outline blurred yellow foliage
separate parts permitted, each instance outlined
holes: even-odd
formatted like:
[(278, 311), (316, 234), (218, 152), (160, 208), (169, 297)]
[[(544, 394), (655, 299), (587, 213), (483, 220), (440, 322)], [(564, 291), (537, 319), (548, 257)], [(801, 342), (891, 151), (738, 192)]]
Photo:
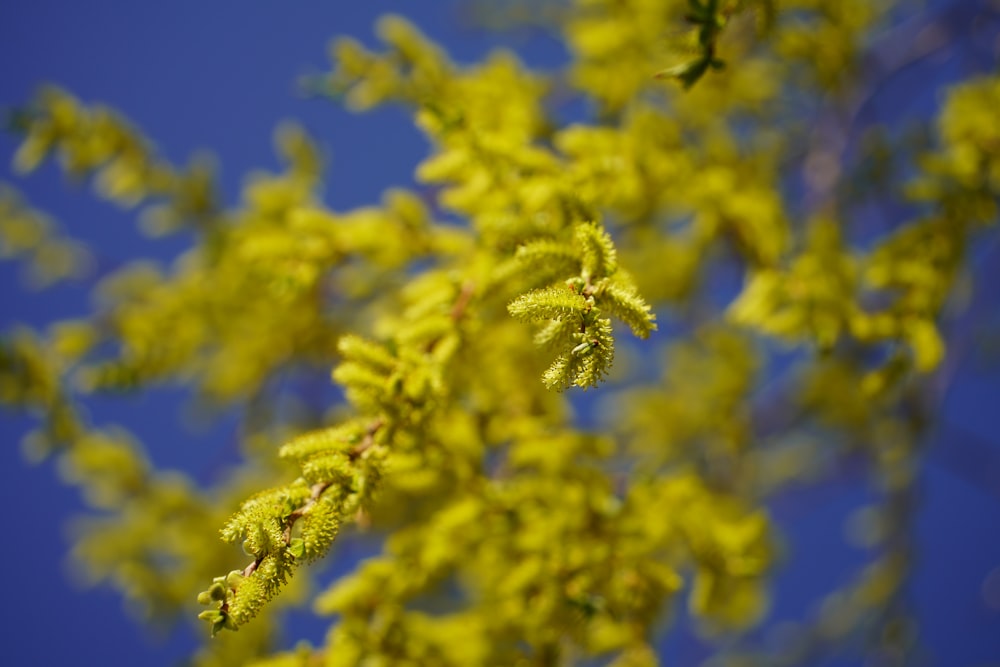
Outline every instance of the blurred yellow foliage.
[[(383, 18), (377, 28), (384, 51), (338, 39), (323, 90), (359, 112), (384, 104), (402, 104), (428, 138), (431, 152), (415, 169), (422, 191), (387, 190), (380, 205), (333, 212), (322, 201), (324, 157), (300, 126), (283, 124), (275, 141), (282, 172), (248, 176), (239, 203), (217, 201), (212, 164), (206, 157), (178, 169), (116, 113), (47, 87), (17, 117), (23, 140), (13, 162), (24, 173), (53, 157), (69, 175), (92, 178), (99, 195), (125, 206), (141, 205), (140, 224), (151, 235), (191, 230), (192, 246), (167, 267), (136, 260), (95, 284), (93, 313), (41, 332), (16, 329), (0, 341), (0, 401), (38, 415), (42, 425), (26, 441), (36, 457), (57, 454), (62, 477), (104, 514), (80, 524), (75, 546), (87, 580), (112, 582), (130, 601), (156, 619), (187, 612), (197, 596), (214, 635), (192, 665), (560, 665), (606, 658), (617, 667), (658, 665), (654, 644), (669, 610), (682, 598), (705, 637), (729, 636), (751, 628), (766, 616), (770, 577), (782, 550), (767, 500), (808, 476), (822, 476), (825, 461), (858, 456), (881, 482), (886, 514), (869, 545), (878, 553), (849, 589), (831, 595), (813, 620), (826, 641), (850, 636), (862, 621), (889, 607), (905, 576), (907, 548), (888, 526), (914, 481), (913, 467), (924, 418), (907, 402), (951, 353), (941, 324), (972, 247), (995, 220), (1000, 189), (1000, 81), (986, 76), (952, 88), (939, 117), (937, 141), (902, 185), (921, 213), (888, 229), (858, 233), (851, 207), (798, 195), (790, 177), (833, 140), (814, 127), (813, 104), (848, 104), (862, 76), (872, 30), (892, 21), (888, 3), (837, 0), (576, 0), (557, 12), (555, 26), (573, 56), (564, 72), (537, 73), (507, 50), (462, 67), (401, 16)], [(244, 466), (209, 488), (160, 469), (144, 453), (136, 435), (91, 424), (85, 408), (91, 395), (167, 384), (190, 386), (202, 406), (238, 406), (245, 413)], [(314, 597), (315, 611), (336, 617), (324, 646), (274, 653), (274, 616), (313, 588), (301, 565), (323, 557), (340, 534), (368, 531), (384, 536), (383, 549)], [(87, 255), (9, 189), (0, 190), (0, 254), (25, 260), (37, 283), (79, 276)], [(275, 379), (299, 369), (330, 369), (346, 400), (319, 418), (282, 417)], [(552, 390), (611, 384), (598, 409)], [(593, 112), (561, 123), (553, 97), (581, 98)], [(670, 342), (660, 366), (647, 346)]]

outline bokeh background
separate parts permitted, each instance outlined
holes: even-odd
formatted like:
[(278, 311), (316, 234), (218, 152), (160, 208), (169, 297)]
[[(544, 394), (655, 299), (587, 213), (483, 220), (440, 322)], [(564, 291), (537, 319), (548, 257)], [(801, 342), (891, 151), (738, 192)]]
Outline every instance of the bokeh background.
[[(469, 3), (443, 0), (384, 2), (182, 0), (160, 3), (113, 0), (0, 2), (0, 107), (25, 103), (42, 82), (58, 83), (85, 101), (109, 103), (137, 124), (172, 162), (185, 163), (192, 154), (206, 149), (219, 159), (224, 200), (234, 202), (244, 175), (254, 170), (278, 168), (272, 147), (272, 131), (282, 119), (295, 118), (323, 143), (330, 160), (325, 202), (337, 211), (374, 202), (386, 186), (412, 186), (412, 168), (426, 153), (426, 144), (403, 111), (390, 109), (356, 117), (325, 101), (305, 98), (295, 85), (301, 76), (327, 67), (326, 45), (332, 36), (346, 33), (371, 44), (374, 18), (387, 11), (401, 12), (446, 47), (458, 61), (471, 62), (499, 44), (514, 47), (528, 64), (554, 68), (566, 60), (561, 44), (543, 32), (530, 30), (499, 36), (474, 27), (468, 20)], [(968, 315), (954, 321), (951, 333), (966, 337), (926, 457), (916, 538), (920, 554), (909, 591), (928, 665), (980, 667), (1000, 664), (1000, 423), (1000, 251), (994, 245), (974, 254), (977, 280)], [(174, 665), (180, 663), (205, 627), (200, 623), (153, 631), (136, 622), (113, 591), (80, 588), (67, 561), (69, 524), (82, 505), (75, 491), (60, 484), (55, 465), (28, 465), (18, 444), (30, 421), (7, 413), (0, 414), (0, 507), (2, 511), (0, 634), (1, 665)], [(771, 623), (806, 617), (821, 594), (841, 582), (864, 560), (864, 552), (845, 541), (845, 525), (852, 511), (871, 494), (860, 477), (848, 475), (775, 503), (771, 511), (787, 532), (790, 558), (777, 577)], [(86, 184), (72, 184), (51, 165), (24, 179), (9, 169), (17, 138), (4, 133), (0, 137), (0, 180), (14, 184), (32, 205), (52, 215), (70, 235), (85, 240), (95, 251), (98, 275), (141, 255), (167, 262), (185, 248), (183, 235), (153, 241), (139, 234), (131, 214), (92, 197)], [(183, 393), (166, 389), (138, 396), (98, 400), (90, 407), (95, 423), (120, 422), (141, 436), (155, 464), (183, 469), (203, 480), (220, 473), (235, 452), (236, 416), (192, 430), (185, 425)], [(972, 73), (998, 69), (1000, 3), (983, 0), (929, 2), (931, 9), (966, 12), (973, 38), (982, 42), (971, 54), (967, 45), (944, 50), (917, 72), (903, 77), (875, 108), (886, 122), (930, 116), (939, 107), (943, 85)], [(88, 283), (39, 292), (25, 292), (15, 265), (0, 263), (0, 328), (20, 322), (37, 325), (86, 312)], [(705, 655), (694, 635), (681, 629), (662, 642), (664, 665), (694, 665)], [(289, 645), (302, 638), (320, 642), (325, 624), (301, 614), (286, 631)], [(849, 654), (824, 665), (858, 665)]]

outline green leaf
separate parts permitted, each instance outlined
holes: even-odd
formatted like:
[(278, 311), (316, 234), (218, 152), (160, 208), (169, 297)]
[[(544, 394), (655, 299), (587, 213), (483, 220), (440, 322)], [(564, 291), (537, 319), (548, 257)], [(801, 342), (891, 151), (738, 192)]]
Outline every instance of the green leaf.
[(670, 78), (679, 81), (685, 89), (691, 88), (706, 72), (710, 66), (715, 69), (719, 69), (723, 66), (723, 62), (706, 55), (696, 59), (667, 68), (656, 73), (654, 77), (660, 79), (666, 79)]
[(218, 602), (222, 602), (226, 600), (227, 592), (224, 586), (219, 583), (213, 583), (211, 587), (207, 591), (211, 599)]
[(228, 573), (225, 578), (225, 581), (228, 586), (233, 589), (237, 589), (245, 578), (242, 571), (238, 570), (233, 570)]
[(301, 559), (305, 554), (305, 543), (303, 539), (299, 538), (293, 538), (288, 545), (288, 552), (297, 559)]

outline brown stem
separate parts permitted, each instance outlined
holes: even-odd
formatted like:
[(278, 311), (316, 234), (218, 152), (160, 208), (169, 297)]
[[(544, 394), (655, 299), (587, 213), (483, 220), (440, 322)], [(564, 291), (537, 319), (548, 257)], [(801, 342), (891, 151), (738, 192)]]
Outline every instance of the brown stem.
[(384, 418), (378, 417), (367, 427), (364, 439), (348, 452), (348, 456), (352, 461), (355, 460), (375, 444), (374, 437), (377, 432), (384, 426), (385, 422)]
[(462, 318), (471, 300), (475, 290), (475, 285), (470, 281), (464, 283), (453, 307), (450, 313), (451, 319), (456, 322)]
[(263, 560), (263, 556), (257, 558), (252, 562), (245, 567), (242, 573), (244, 577), (249, 577), (259, 566)]

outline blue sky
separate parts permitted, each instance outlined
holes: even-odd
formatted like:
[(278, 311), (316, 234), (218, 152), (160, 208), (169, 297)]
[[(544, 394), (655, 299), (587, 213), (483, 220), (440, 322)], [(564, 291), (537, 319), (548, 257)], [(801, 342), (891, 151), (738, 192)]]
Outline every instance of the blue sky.
[[(456, 1), (337, 3), (317, 0), (249, 2), (177, 0), (166, 4), (118, 0), (37, 0), (0, 3), (0, 107), (24, 103), (41, 82), (58, 83), (86, 101), (102, 101), (120, 110), (153, 138), (166, 156), (177, 163), (206, 148), (219, 158), (226, 197), (231, 202), (245, 173), (275, 166), (271, 132), (282, 119), (297, 118), (325, 145), (332, 161), (327, 182), (326, 201), (337, 210), (374, 202), (386, 186), (411, 184), (412, 169), (427, 147), (403, 113), (392, 109), (355, 117), (326, 102), (302, 99), (294, 89), (297, 76), (327, 67), (326, 47), (331, 36), (348, 33), (370, 43), (375, 17), (393, 10), (408, 16), (462, 60), (470, 60), (500, 41), (453, 20)], [(1000, 431), (995, 418), (1000, 391), (997, 369), (972, 356), (962, 360), (944, 404), (945, 420), (929, 452), (917, 534), (922, 553), (911, 590), (932, 663), (976, 667), (1000, 663), (1000, 609), (986, 605), (982, 588), (990, 572), (1000, 572)], [(172, 665), (185, 654), (195, 632), (184, 627), (164, 638), (157, 638), (128, 618), (117, 595), (105, 590), (80, 591), (68, 574), (66, 525), (82, 506), (73, 490), (60, 485), (53, 465), (27, 466), (16, 444), (30, 422), (4, 413), (0, 418), (0, 500), (7, 511), (0, 569), (6, 576), (0, 620), (5, 631), (0, 663), (10, 665)], [(808, 611), (811, 599), (862, 555), (843, 545), (843, 519), (869, 491), (856, 484), (815, 489), (800, 502), (775, 507), (779, 519), (785, 520), (794, 557), (778, 581), (777, 618), (794, 618)], [(25, 180), (10, 173), (9, 162), (17, 141), (0, 135), (0, 180), (15, 184), (33, 205), (52, 214), (73, 235), (93, 243), (102, 259), (116, 265), (138, 254), (168, 259), (181, 250), (181, 240), (151, 241), (138, 234), (130, 216), (91, 197), (86, 188), (71, 185), (51, 166)], [(103, 403), (93, 408), (103, 417), (122, 420), (143, 436), (155, 462), (197, 470), (227, 426), (193, 436), (179, 426), (177, 396), (165, 394), (121, 404)], [(0, 327), (20, 321), (36, 324), (83, 312), (87, 294), (77, 287), (32, 294), (20, 291), (14, 266), (0, 264)], [(561, 58), (558, 45), (538, 35), (517, 45), (530, 63), (553, 64)], [(994, 250), (979, 260), (982, 284), (1000, 285), (1000, 254)], [(692, 654), (689, 641), (679, 635), (666, 643), (664, 651), (679, 666)], [(923, 80), (914, 80), (894, 98), (899, 105), (928, 94)], [(978, 293), (977, 312), (991, 314), (996, 328), (1000, 313), (995, 295)]]

